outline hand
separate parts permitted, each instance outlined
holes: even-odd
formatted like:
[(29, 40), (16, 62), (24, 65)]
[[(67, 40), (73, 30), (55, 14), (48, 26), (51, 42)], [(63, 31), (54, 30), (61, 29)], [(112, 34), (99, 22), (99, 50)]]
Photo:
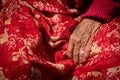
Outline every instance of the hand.
[(94, 35), (96, 34), (99, 29), (99, 28), (101, 24), (101, 22), (91, 19), (86, 18), (82, 20), (74, 30), (70, 37), (67, 51), (67, 55), (69, 58), (73, 58), (73, 60), (76, 64), (80, 64), (84, 62), (85, 62), (88, 57), (91, 50), (91, 48), (93, 40)]

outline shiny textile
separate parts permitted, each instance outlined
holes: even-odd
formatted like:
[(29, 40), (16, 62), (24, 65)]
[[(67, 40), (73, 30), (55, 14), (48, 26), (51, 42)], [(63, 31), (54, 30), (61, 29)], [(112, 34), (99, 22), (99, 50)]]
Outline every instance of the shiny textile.
[(120, 23), (120, 18), (115, 18), (110, 22), (106, 24), (102, 24), (99, 31), (98, 32), (94, 38), (94, 40), (93, 45), (91, 49), (91, 53), (87, 62), (79, 66), (74, 65), (73, 61), (72, 60), (67, 58), (65, 54), (66, 54), (67, 45), (68, 43), (69, 37), (73, 30), (80, 21), (81, 17), (79, 16), (80, 12), (79, 13), (82, 4), (77, 4), (80, 3), (78, 0), (44, 0), (2, 0), (2, 5), (3, 7), (0, 14), (0, 80), (60, 80), (114, 80), (119, 80), (120, 78)]

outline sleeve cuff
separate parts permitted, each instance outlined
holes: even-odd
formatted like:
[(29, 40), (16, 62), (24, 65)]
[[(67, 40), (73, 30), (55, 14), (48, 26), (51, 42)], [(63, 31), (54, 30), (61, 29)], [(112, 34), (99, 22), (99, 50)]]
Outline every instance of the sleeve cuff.
[(87, 11), (88, 12), (83, 13), (82, 17), (92, 17), (99, 18), (106, 21), (110, 21), (112, 19), (113, 15), (116, 11), (117, 10), (120, 8), (120, 2), (116, 3), (115, 1), (109, 0), (93, 0), (93, 3), (92, 3)]

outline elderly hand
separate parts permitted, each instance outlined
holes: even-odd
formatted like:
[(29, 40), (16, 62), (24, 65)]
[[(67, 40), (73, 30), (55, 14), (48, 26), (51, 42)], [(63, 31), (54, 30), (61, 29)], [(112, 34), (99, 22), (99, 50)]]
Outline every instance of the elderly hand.
[(70, 37), (67, 51), (67, 55), (69, 58), (73, 58), (73, 59), (76, 64), (80, 64), (84, 62), (85, 62), (88, 57), (91, 50), (92, 42), (93, 42), (93, 38), (97, 31), (98, 31), (101, 24), (101, 22), (97, 21), (92, 19), (84, 18), (78, 25), (74, 30)]

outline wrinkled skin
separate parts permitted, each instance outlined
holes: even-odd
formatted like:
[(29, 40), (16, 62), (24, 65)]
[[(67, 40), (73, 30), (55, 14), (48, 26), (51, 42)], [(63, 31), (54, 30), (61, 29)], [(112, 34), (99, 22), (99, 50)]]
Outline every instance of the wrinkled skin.
[(92, 42), (93, 42), (93, 38), (97, 31), (98, 31), (101, 24), (101, 22), (91, 19), (86, 18), (82, 20), (74, 30), (72, 34), (71, 35), (69, 42), (68, 48), (67, 51), (67, 55), (69, 58), (73, 58), (73, 59), (76, 64), (80, 64), (84, 62), (85, 62), (88, 57), (91, 50)]

